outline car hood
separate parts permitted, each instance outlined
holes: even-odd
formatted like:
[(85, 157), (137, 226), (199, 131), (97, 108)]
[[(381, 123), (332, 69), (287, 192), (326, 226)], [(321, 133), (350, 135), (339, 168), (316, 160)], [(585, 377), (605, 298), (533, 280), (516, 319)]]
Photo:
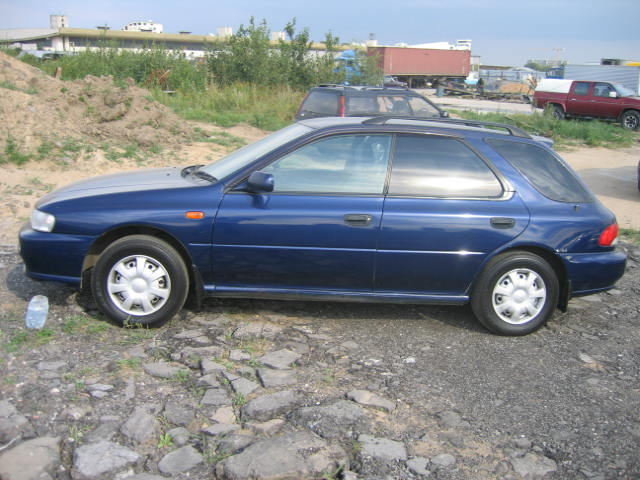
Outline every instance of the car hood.
[(76, 182), (60, 188), (42, 198), (35, 207), (40, 207), (51, 203), (79, 198), (117, 193), (172, 188), (182, 188), (192, 186), (193, 182), (189, 181), (182, 177), (180, 168), (174, 167), (149, 169), (98, 176)]

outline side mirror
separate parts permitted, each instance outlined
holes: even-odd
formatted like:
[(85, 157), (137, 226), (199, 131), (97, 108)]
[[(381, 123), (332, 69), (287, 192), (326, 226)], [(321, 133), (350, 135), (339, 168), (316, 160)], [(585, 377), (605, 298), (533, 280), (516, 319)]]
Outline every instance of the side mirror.
[(449, 118), (449, 112), (445, 111), (442, 111), (441, 116), (443, 118)]
[(609, 92), (609, 97), (612, 98), (619, 98), (619, 96), (617, 92)]
[(255, 171), (249, 176), (247, 183), (247, 190), (252, 193), (261, 193), (272, 192), (274, 188), (274, 178), (272, 174), (259, 171)]

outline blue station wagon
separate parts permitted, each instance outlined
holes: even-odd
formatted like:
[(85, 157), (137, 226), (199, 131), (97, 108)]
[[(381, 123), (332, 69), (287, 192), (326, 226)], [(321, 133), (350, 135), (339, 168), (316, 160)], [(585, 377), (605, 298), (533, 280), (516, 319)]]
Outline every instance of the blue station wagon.
[(616, 249), (618, 229), (614, 215), (604, 207), (545, 140), (508, 125), (448, 119), (418, 119), (383, 116), (364, 118), (316, 118), (295, 123), (208, 165), (135, 171), (87, 179), (52, 192), (38, 202), (28, 225), (20, 233), (21, 254), (30, 278), (89, 285), (98, 307), (110, 318), (123, 323), (151, 324), (167, 320), (180, 311), (189, 295), (227, 297), (444, 304), (470, 304), (476, 317), (487, 329), (502, 335), (524, 335), (542, 326), (557, 308), (566, 309), (569, 298), (609, 290), (624, 272), (626, 256)]

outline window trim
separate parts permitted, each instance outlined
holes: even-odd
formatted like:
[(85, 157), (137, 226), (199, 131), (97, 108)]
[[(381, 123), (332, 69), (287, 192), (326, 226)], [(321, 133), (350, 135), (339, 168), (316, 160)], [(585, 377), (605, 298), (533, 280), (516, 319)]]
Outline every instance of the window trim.
[[(443, 135), (429, 132), (396, 132), (395, 136), (388, 175), (385, 192), (385, 198), (408, 198), (419, 199), (423, 198), (432, 199), (457, 200), (503, 201), (508, 200), (513, 197), (514, 191), (513, 187), (496, 167), (476, 148), (472, 145), (463, 137), (447, 135)], [(402, 135), (405, 136), (427, 136), (432, 137), (447, 138), (461, 143), (475, 154), (493, 174), (502, 189), (501, 195), (491, 196), (467, 196), (447, 195), (405, 194), (389, 194), (389, 190), (391, 175), (393, 171), (393, 163), (395, 159), (397, 137)]]

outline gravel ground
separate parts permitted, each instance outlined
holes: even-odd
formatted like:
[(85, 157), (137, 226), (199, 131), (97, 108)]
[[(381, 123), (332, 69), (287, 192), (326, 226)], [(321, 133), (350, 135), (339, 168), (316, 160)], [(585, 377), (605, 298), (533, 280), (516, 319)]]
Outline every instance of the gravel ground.
[[(109, 478), (220, 478), (471, 479), (640, 479), (638, 448), (640, 444), (640, 300), (640, 246), (622, 245), (629, 255), (628, 270), (614, 291), (571, 301), (569, 313), (557, 313), (545, 328), (521, 339), (492, 336), (474, 321), (469, 308), (208, 299), (200, 311), (185, 310), (179, 317), (154, 330), (118, 328), (99, 317), (89, 299), (69, 287), (26, 280), (14, 247), (3, 247), (0, 256), (0, 478), (104, 479)], [(46, 328), (36, 333), (23, 330), (26, 303), (35, 293), (48, 295), (51, 306)], [(32, 476), (12, 476), (23, 463), (36, 471)], [(33, 460), (34, 448), (45, 451)]]

